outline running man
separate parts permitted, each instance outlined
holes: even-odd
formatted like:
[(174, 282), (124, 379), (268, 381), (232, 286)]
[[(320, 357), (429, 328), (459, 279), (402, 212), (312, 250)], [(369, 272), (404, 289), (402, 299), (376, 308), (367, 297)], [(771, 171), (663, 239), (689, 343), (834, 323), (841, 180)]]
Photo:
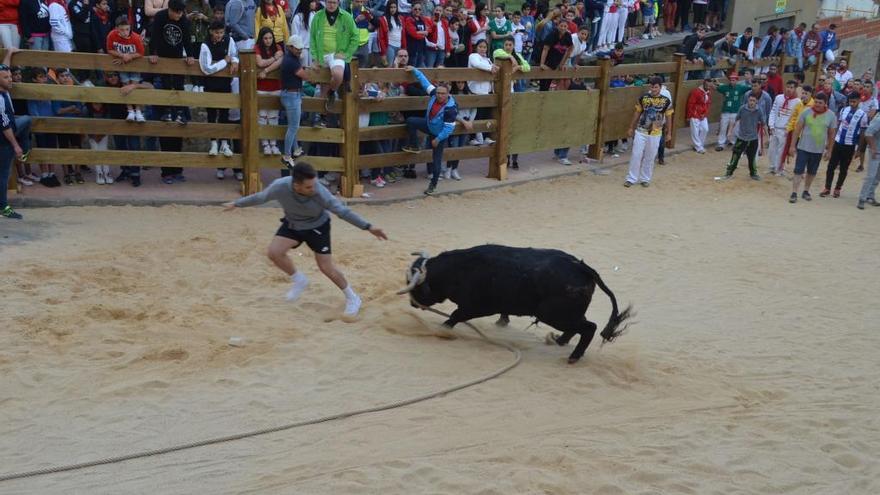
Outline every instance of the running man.
[(292, 176), (283, 177), (272, 182), (269, 187), (258, 193), (224, 204), (225, 210), (259, 205), (276, 199), (285, 211), (280, 226), (268, 247), (267, 256), (279, 268), (291, 277), (292, 285), (286, 296), (288, 301), (297, 301), (310, 282), (305, 274), (294, 266), (287, 252), (305, 242), (315, 254), (316, 262), (322, 273), (344, 292), (346, 298), (345, 317), (353, 317), (358, 314), (362, 301), (349, 285), (344, 275), (335, 265), (332, 259), (329, 210), (340, 218), (361, 229), (368, 231), (379, 239), (388, 240), (382, 229), (375, 227), (347, 207), (317, 180), (317, 173), (311, 165), (303, 162), (292, 167)]

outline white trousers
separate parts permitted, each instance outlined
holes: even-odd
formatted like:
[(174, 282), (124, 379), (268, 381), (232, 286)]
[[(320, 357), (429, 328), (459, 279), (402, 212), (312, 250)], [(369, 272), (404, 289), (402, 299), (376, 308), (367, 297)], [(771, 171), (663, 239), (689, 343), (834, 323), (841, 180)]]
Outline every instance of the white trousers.
[(616, 38), (617, 42), (621, 42), (625, 41), (625, 33), (626, 25), (628, 18), (628, 12), (624, 10), (625, 11), (618, 11), (617, 15), (618, 17), (617, 36)]
[(785, 128), (776, 128), (770, 138), (769, 149), (769, 163), (768, 170), (771, 172), (775, 172), (781, 169), (781, 160), (785, 152), (786, 134)]
[(722, 113), (719, 127), (718, 146), (725, 146), (728, 142), (727, 138), (729, 133), (733, 131), (737, 115), (736, 113)]
[[(105, 135), (98, 139), (97, 140), (93, 138), (89, 137), (88, 141), (90, 146), (90, 149), (95, 150), (100, 150), (104, 151), (108, 150), (108, 136)], [(110, 166), (106, 165), (95, 165), (96, 173), (101, 173), (106, 175), (110, 175), (111, 171)]]
[(691, 136), (693, 144), (697, 151), (705, 151), (704, 145), (705, 139), (708, 133), (708, 121), (706, 118), (700, 119), (690, 118), (690, 124)]
[(613, 45), (618, 21), (618, 14), (606, 12), (603, 17), (601, 22), (600, 33), (598, 40), (599, 45)]
[(19, 48), (20, 44), (20, 37), (17, 24), (0, 24), (0, 47), (5, 48)]
[(629, 165), (629, 169), (626, 180), (631, 183), (650, 182), (652, 178), (654, 166), (654, 162), (658, 151), (662, 135), (651, 136), (641, 131), (635, 131), (632, 144), (632, 153)]

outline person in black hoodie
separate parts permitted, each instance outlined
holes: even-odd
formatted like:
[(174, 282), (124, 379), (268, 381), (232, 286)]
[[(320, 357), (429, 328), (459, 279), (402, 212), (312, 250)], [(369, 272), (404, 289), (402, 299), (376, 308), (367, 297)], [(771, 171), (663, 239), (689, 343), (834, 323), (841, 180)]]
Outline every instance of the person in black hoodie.
[(95, 0), (95, 4), (93, 11), (92, 26), (95, 32), (96, 39), (100, 42), (98, 48), (98, 53), (105, 53), (104, 47), (107, 37), (114, 27), (113, 19), (110, 17), (111, 13), (111, 5), (110, 0)]
[(43, 0), (21, 0), (19, 7), (19, 22), (25, 47), (32, 50), (42, 50), (46, 51), (50, 50), (50, 34), (51, 28), (49, 22), (49, 13), (47, 3)]
[[(150, 55), (148, 59), (150, 63), (157, 64), (159, 57), (184, 59), (186, 65), (193, 65), (197, 61), (190, 55), (198, 52), (189, 46), (191, 25), (185, 14), (185, 5), (183, 0), (170, 0), (168, 8), (157, 13), (154, 17), (152, 27), (149, 47)], [(162, 121), (169, 122), (174, 121), (182, 125), (186, 123), (183, 107), (163, 107), (160, 113)], [(164, 89), (184, 90), (184, 75), (162, 75)]]
[(73, 36), (75, 51), (87, 53), (96, 53), (102, 45), (96, 38), (96, 32), (93, 28), (92, 24), (94, 19), (91, 0), (71, 0), (69, 4), (69, 9), (73, 32)]

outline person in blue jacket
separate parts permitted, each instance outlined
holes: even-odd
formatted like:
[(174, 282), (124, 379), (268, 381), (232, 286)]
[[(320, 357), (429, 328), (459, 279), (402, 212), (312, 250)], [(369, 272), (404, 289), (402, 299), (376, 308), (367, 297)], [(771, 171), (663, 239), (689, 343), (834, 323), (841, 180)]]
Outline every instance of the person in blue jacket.
[(443, 152), (447, 139), (452, 133), (454, 129), (458, 110), (455, 100), (450, 96), (448, 86), (442, 84), (438, 86), (433, 85), (419, 70), (411, 66), (407, 66), (405, 70), (414, 74), (416, 78), (430, 98), (425, 115), (425, 117), (409, 117), (405, 120), (409, 135), (408, 144), (402, 147), (403, 151), (411, 153), (419, 153), (418, 130), (428, 135), (428, 141), (433, 153), (432, 163), (430, 167), (431, 181), (429, 187), (423, 192), (427, 195), (432, 195), (435, 191), (440, 175)]
[(821, 42), (820, 50), (824, 54), (823, 63), (823, 70), (827, 70), (828, 65), (834, 62), (836, 58), (834, 52), (838, 47), (838, 41), (835, 24), (830, 24), (827, 29), (820, 34)]

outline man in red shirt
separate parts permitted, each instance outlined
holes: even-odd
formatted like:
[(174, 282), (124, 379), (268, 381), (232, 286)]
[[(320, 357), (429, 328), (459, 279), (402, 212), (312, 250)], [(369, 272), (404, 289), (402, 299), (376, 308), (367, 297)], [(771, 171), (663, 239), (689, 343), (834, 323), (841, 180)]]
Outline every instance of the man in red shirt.
[(708, 132), (708, 114), (711, 104), (711, 94), (714, 90), (715, 86), (714, 80), (710, 79), (705, 79), (702, 85), (691, 91), (688, 98), (686, 108), (686, 116), (690, 124), (693, 147), (696, 152), (701, 154), (705, 153), (704, 142)]
[(782, 78), (778, 71), (776, 64), (771, 64), (768, 68), (766, 90), (774, 100), (777, 95), (783, 94), (784, 90), (784, 83)]

